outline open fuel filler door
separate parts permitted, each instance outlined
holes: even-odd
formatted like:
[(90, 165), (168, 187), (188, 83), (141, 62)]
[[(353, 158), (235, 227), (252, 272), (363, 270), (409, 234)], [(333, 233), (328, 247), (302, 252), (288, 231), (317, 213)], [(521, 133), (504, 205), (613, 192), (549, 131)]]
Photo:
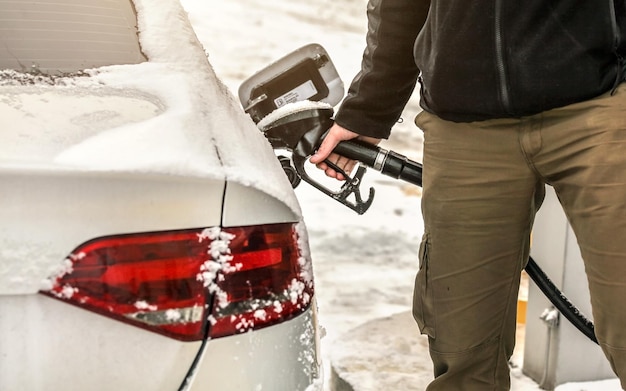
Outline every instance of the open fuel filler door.
[(333, 106), (339, 103), (343, 97), (344, 91), (343, 83), (326, 51), (321, 45), (313, 43), (302, 47), (281, 58), (253, 75), (242, 83), (238, 91), (239, 99), (244, 109), (251, 117), (256, 124), (270, 113), (290, 103), (305, 101), (323, 102)]

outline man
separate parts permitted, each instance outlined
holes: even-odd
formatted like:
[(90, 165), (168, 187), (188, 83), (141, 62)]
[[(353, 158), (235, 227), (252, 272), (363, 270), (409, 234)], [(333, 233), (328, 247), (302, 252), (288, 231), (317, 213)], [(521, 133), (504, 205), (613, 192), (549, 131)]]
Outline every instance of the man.
[(398, 119), (417, 81), (420, 85), (422, 111), (415, 122), (424, 132), (424, 169), (422, 206), (426, 232), (420, 248), (420, 269), (416, 279), (413, 314), (423, 334), (427, 334), (436, 377), (427, 390), (508, 390), (510, 386), (508, 362), (515, 343), (516, 304), (520, 273), (528, 259), (530, 233), (535, 213), (543, 200), (545, 183), (554, 187), (578, 239), (589, 282), (597, 339), (625, 389), (626, 386), (626, 158), (626, 86), (619, 84), (624, 80), (623, 56), (626, 51), (626, 8), (624, 1), (530, 0), (522, 2), (507, 0), (481, 1), (453, 0), (370, 0), (368, 7), (369, 28), (361, 71), (355, 78), (325, 140), (310, 160), (331, 177), (344, 178), (323, 162), (326, 158), (349, 171), (355, 163), (331, 153), (339, 141), (360, 137), (374, 143), (389, 136), (390, 129)]

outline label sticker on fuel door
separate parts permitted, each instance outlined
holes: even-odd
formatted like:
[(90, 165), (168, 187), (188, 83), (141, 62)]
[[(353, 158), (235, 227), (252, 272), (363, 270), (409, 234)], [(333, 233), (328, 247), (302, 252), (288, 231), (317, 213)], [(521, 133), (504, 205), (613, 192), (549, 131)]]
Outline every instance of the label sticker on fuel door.
[(317, 94), (318, 92), (313, 82), (310, 80), (305, 82), (290, 91), (275, 99), (274, 102), (277, 108), (279, 108), (289, 103), (299, 102), (307, 99)]

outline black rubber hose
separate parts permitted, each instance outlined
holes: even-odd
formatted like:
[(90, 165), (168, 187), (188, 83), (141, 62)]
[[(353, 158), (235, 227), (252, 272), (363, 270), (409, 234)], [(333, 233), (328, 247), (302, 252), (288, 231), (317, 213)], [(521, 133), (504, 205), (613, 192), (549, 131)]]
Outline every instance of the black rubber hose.
[[(341, 141), (333, 151), (350, 159), (356, 160), (368, 166), (376, 169), (387, 175), (421, 187), (423, 170), (422, 165), (392, 151), (387, 151), (375, 145), (358, 140)], [(554, 284), (530, 256), (525, 269), (528, 275), (549, 300), (569, 322), (592, 341), (598, 343), (594, 330), (594, 326), (567, 298)]]
[(553, 283), (541, 268), (537, 264), (530, 256), (525, 270), (529, 276), (548, 299), (570, 323), (586, 336), (592, 341), (599, 344), (595, 335), (593, 323), (586, 318), (567, 298)]
[(373, 168), (388, 176), (422, 187), (422, 165), (409, 159), (405, 156), (399, 154), (392, 151), (388, 151), (375, 145), (358, 140), (341, 141), (335, 148), (334, 152), (350, 159), (356, 160), (371, 168)]

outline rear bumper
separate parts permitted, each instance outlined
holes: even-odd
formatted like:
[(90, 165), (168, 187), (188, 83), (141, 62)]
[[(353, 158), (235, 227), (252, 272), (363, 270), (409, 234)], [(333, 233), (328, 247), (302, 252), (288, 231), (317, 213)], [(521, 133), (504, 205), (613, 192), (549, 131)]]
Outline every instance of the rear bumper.
[[(319, 345), (315, 305), (299, 316), (281, 324), (239, 335), (211, 340), (204, 345), (200, 342), (183, 342), (119, 322), (42, 295), (0, 295), (0, 390), (108, 390), (176, 391), (182, 389), (186, 391), (213, 390), (312, 390), (310, 384), (319, 383), (320, 364), (318, 350)], [(186, 378), (198, 354), (200, 354), (193, 376)]]
[(297, 317), (284, 323), (234, 336), (209, 341), (204, 348), (197, 366), (186, 386), (185, 391), (227, 390), (261, 390), (310, 391), (322, 389), (322, 381), (321, 356), (319, 352), (319, 334), (317, 323), (316, 305), (315, 301), (309, 309)]
[(132, 390), (169, 391), (178, 389), (200, 348), (201, 342), (185, 343), (117, 321), (43, 295), (0, 295), (0, 378), (0, 390), (104, 390)]

